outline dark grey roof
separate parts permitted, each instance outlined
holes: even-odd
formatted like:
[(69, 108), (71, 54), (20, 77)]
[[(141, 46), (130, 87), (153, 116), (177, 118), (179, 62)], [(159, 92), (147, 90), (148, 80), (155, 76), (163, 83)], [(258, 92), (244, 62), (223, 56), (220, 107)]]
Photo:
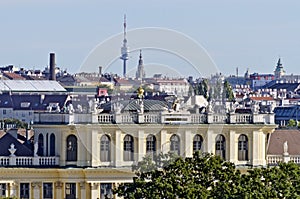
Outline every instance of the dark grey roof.
[(277, 83), (273, 85), (272, 85), (266, 88), (273, 89), (286, 89), (287, 91), (291, 91), (293, 92), (297, 90), (300, 84), (300, 83)]
[(33, 95), (25, 94), (23, 95), (13, 95), (11, 96), (13, 105), (13, 108), (16, 110), (41, 110), (42, 108), (40, 103), (41, 101), (41, 96), (39, 95)]
[(71, 75), (68, 74), (68, 75), (61, 76), (57, 78), (58, 83), (59, 82), (64, 86), (74, 86), (76, 82), (75, 78)]
[(2, 93), (4, 94), (0, 94), (0, 107), (3, 108), (12, 108), (13, 106), (11, 96), (10, 97), (9, 93)]
[(45, 95), (43, 99), (42, 98), (40, 94), (14, 94), (10, 95), (6, 93), (0, 95), (0, 107), (4, 107), (8, 108), (11, 107), (15, 110), (46, 110), (49, 103), (58, 103), (61, 108), (63, 107), (65, 103), (67, 98), (67, 94), (55, 95)]
[(33, 154), (33, 152), (27, 147), (22, 144), (15, 138), (9, 133), (6, 133), (2, 138), (1, 136), (0, 143), (0, 156), (9, 156), (10, 154), (11, 153), (7, 150), (9, 149), (11, 144), (13, 143), (15, 146), (16, 147), (13, 147), (17, 149), (15, 153), (16, 156), (32, 156)]
[(282, 107), (276, 107), (274, 110), (275, 116), (275, 120), (283, 120), (296, 119), (300, 120), (300, 107), (298, 106), (286, 106)]
[(45, 95), (45, 97), (43, 101), (43, 105), (48, 105), (50, 103), (58, 103), (60, 107), (63, 107), (66, 101), (67, 97), (67, 95)]
[[(145, 112), (156, 111), (161, 111), (165, 110), (168, 106), (167, 102), (163, 101), (155, 100), (144, 100), (144, 110)], [(131, 100), (127, 101), (128, 100), (120, 102), (124, 105), (123, 111), (136, 111), (140, 109), (140, 107), (138, 103), (138, 100)]]

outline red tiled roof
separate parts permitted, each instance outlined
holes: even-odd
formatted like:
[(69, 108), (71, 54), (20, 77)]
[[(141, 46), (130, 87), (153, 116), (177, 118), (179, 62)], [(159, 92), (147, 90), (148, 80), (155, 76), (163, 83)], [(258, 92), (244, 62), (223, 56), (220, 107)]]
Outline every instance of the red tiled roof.
[(265, 101), (274, 100), (274, 98), (269, 96), (265, 97), (250, 97), (251, 100), (256, 101)]
[(9, 73), (5, 72), (7, 73), (3, 73), (3, 77), (4, 76), (11, 80), (25, 80), (27, 79), (18, 74), (14, 73)]

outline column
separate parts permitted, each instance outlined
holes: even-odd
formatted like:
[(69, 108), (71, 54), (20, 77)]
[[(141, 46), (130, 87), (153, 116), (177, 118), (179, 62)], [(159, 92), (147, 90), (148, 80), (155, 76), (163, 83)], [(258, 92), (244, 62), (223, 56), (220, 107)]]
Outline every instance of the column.
[(16, 197), (17, 197), (17, 195), (18, 183), (16, 182), (11, 182), (13, 183), (9, 183), (9, 196), (13, 198)]
[(252, 165), (259, 165), (259, 150), (261, 142), (260, 144), (259, 140), (259, 132), (257, 131), (253, 131), (253, 135), (252, 148)]
[(228, 142), (229, 148), (229, 161), (235, 164), (236, 164), (238, 160), (237, 161), (236, 152), (236, 148), (235, 135), (235, 131), (231, 130), (230, 129), (229, 136), (229, 144)]
[(117, 167), (122, 166), (123, 158), (123, 150), (122, 145), (123, 147), (121, 136), (121, 132), (120, 130), (116, 130), (115, 136), (116, 136), (115, 144), (114, 148), (115, 146), (115, 166)]
[(86, 193), (86, 184), (84, 181), (79, 183), (80, 185), (80, 198), (82, 199), (86, 199), (87, 198)]
[(35, 199), (42, 198), (42, 195), (40, 190), (42, 185), (42, 183), (40, 182), (32, 182), (31, 185), (33, 189), (32, 199), (33, 198)]
[(99, 183), (90, 183), (91, 189), (91, 199), (96, 199), (100, 198), (99, 195)]
[(266, 165), (266, 149), (267, 151), (266, 144), (266, 134), (262, 132), (258, 132), (260, 133), (260, 155), (261, 163), (259, 164), (264, 165)]
[(138, 154), (138, 161), (141, 161), (145, 155), (145, 149), (146, 147), (144, 143), (145, 143), (145, 137), (144, 132), (143, 130), (139, 130), (138, 133), (138, 152), (137, 150)]
[(92, 130), (91, 135), (91, 145), (92, 145), (90, 149), (91, 151), (91, 158), (92, 158), (91, 162), (91, 166), (99, 166), (100, 160), (99, 162), (100, 154), (100, 150), (98, 146), (101, 145), (97, 143), (99, 143), (98, 137), (97, 139), (98, 132), (94, 130)]
[(184, 149), (185, 157), (192, 157), (193, 155), (193, 139), (191, 133), (191, 132), (192, 131), (188, 130), (184, 132), (184, 147), (183, 145)]
[(55, 190), (54, 195), (55, 193), (55, 198), (58, 198), (56, 199), (61, 198), (65, 198), (65, 196), (63, 196), (63, 189), (62, 191), (63, 187), (63, 183), (61, 181), (57, 181), (56, 183), (55, 181)]
[(164, 152), (164, 154), (169, 152), (170, 148), (168, 145), (169, 141), (168, 139), (167, 141), (167, 131), (165, 130), (161, 130), (160, 135), (160, 144), (161, 148), (160, 149), (163, 154)]
[(207, 132), (206, 141), (206, 148), (205, 146), (206, 151), (204, 152), (211, 153), (215, 154), (215, 141), (214, 141), (215, 139), (213, 137), (214, 132), (213, 130), (209, 130), (208, 128)]

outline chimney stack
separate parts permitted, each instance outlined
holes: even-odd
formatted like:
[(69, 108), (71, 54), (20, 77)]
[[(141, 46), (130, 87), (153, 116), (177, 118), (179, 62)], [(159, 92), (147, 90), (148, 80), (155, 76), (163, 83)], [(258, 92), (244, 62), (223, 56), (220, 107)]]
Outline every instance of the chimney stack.
[(50, 53), (50, 61), (49, 66), (50, 64), (49, 73), (49, 80), (53, 80), (56, 81), (56, 77), (55, 70), (56, 67), (54, 66), (56, 65), (55, 62), (55, 53)]
[(102, 66), (99, 66), (99, 76), (102, 77)]

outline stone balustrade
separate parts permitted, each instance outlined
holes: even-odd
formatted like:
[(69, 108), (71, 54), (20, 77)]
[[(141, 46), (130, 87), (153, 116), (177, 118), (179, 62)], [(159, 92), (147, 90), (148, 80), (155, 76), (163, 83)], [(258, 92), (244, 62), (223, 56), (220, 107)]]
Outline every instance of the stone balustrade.
[(280, 163), (278, 162), (283, 162), (283, 156), (281, 155), (268, 155), (267, 158), (267, 164), (272, 165)]
[(117, 113), (89, 114), (83, 114), (75, 113), (71, 114), (63, 113), (36, 113), (34, 123), (38, 124), (49, 123), (51, 120), (51, 123), (68, 124), (93, 123), (107, 124), (118, 123), (126, 124), (141, 123), (161, 123), (200, 124), (274, 124), (275, 118), (273, 113), (255, 114), (244, 114), (234, 113), (228, 114), (208, 113), (201, 113), (196, 114), (185, 111), (186, 112), (175, 112), (141, 113)]
[(53, 157), (25, 157), (23, 156), (19, 157), (15, 156), (11, 156), (7, 157), (8, 156), (3, 156), (1, 157), (0, 158), (0, 166), (58, 166), (59, 164), (59, 157), (51, 156)]
[[(274, 165), (278, 164), (280, 162), (284, 162), (284, 160), (285, 160), (283, 155), (267, 155), (267, 164)], [(289, 157), (286, 159), (297, 164), (300, 164), (300, 155), (288, 155), (285, 157)]]

